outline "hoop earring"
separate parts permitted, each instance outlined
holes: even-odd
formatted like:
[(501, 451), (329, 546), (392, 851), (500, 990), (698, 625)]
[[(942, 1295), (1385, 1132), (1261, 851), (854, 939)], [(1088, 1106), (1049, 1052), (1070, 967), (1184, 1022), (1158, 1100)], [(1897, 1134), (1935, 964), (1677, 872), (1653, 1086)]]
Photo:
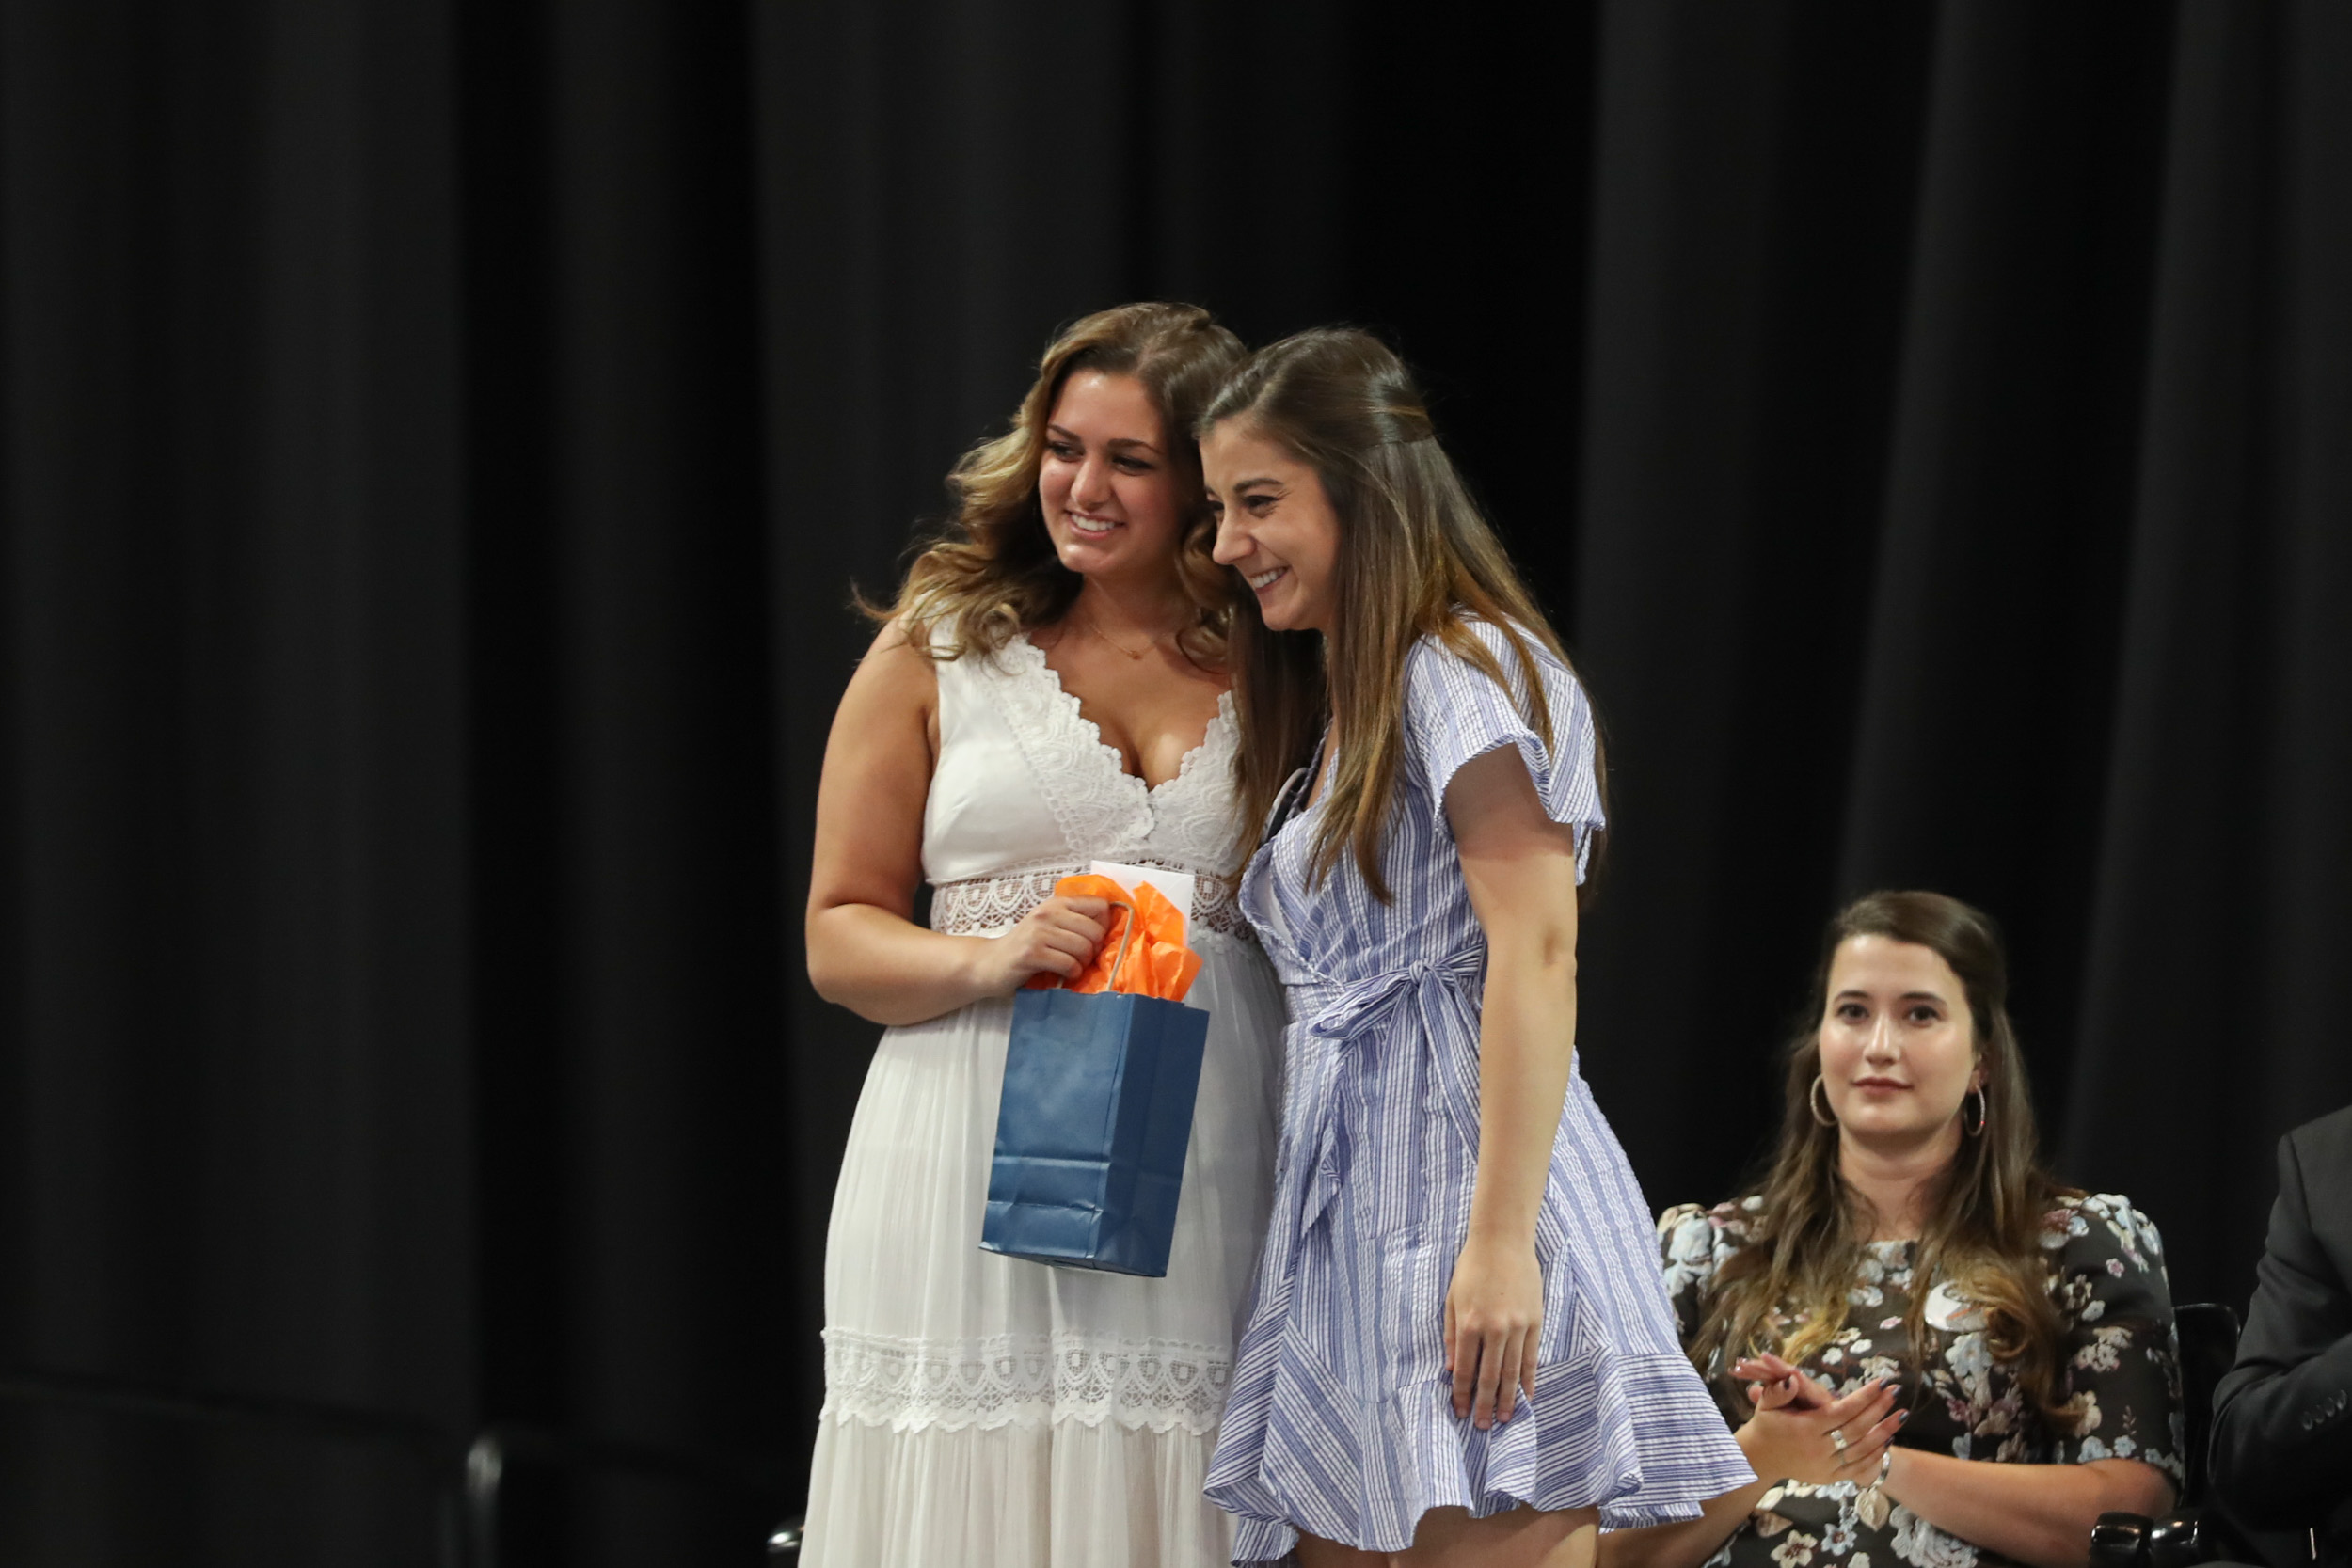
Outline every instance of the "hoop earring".
[(1964, 1095), (1961, 1114), (1961, 1124), (1964, 1135), (1971, 1138), (1981, 1136), (1989, 1121), (1989, 1105), (1981, 1086), (1967, 1091), (1976, 1098), (1979, 1114), (1974, 1127), (1969, 1126), (1965, 1116), (1966, 1099)]
[(1834, 1116), (1825, 1113), (1820, 1104), (1820, 1095), (1825, 1085), (1823, 1076), (1817, 1073), (1808, 1090), (1808, 1107), (1814, 1120), (1822, 1127), (1836, 1127), (1838, 1123)]

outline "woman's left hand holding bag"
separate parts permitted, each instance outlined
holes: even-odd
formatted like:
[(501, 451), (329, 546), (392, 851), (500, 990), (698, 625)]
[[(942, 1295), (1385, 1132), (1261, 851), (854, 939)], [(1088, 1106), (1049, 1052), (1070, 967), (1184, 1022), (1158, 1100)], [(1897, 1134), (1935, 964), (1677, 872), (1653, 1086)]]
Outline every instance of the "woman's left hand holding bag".
[(1057, 893), (1041, 902), (1014, 926), (996, 937), (981, 939), (971, 950), (972, 983), (977, 995), (1009, 996), (1042, 974), (1064, 981), (1077, 976), (1098, 952), (1108, 930), (1108, 903), (1101, 897), (1065, 895)]

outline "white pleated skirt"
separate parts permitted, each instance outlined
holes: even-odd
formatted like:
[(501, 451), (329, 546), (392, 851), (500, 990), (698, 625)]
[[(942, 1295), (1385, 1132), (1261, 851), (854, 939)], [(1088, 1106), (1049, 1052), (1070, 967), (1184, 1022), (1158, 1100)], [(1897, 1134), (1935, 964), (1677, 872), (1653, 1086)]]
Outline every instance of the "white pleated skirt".
[(1011, 1004), (1000, 999), (883, 1035), (856, 1111), (833, 1210), (825, 1269), (827, 1394), (818, 1435), (803, 1561), (816, 1568), (1199, 1568), (1230, 1561), (1231, 1523), (1201, 1495), (1272, 1195), (1284, 1005), (1280, 987), (1254, 943), (1200, 931), (1204, 966), (1188, 1001), (1212, 1016), (1168, 1274), (1159, 1280), (1047, 1267), (978, 1249)]

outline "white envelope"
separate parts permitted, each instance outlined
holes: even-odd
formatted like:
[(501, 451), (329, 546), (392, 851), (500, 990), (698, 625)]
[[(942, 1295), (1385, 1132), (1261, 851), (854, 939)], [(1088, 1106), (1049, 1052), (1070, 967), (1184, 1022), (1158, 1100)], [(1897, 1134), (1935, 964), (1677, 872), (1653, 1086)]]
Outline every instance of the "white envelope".
[(1160, 892), (1185, 918), (1187, 942), (1193, 916), (1193, 901), (1196, 879), (1193, 875), (1156, 867), (1146, 867), (1095, 860), (1090, 865), (1089, 872), (1108, 877), (1131, 892), (1138, 885), (1147, 884)]

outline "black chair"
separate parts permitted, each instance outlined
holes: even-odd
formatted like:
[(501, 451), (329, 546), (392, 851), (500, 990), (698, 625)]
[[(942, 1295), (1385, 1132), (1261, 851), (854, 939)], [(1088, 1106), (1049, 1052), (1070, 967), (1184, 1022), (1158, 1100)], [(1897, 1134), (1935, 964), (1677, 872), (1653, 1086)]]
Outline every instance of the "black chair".
[(2208, 1459), (2216, 1388), (2233, 1365), (2241, 1324), (2235, 1310), (2222, 1303), (2184, 1304), (2175, 1309), (2181, 1358), (2185, 1481), (2172, 1513), (2160, 1520), (2127, 1513), (2104, 1513), (2092, 1529), (2090, 1555), (2090, 1568), (2185, 1568), (2215, 1561), (2260, 1562), (2264, 1560), (2243, 1535), (2214, 1505), (2208, 1490)]

